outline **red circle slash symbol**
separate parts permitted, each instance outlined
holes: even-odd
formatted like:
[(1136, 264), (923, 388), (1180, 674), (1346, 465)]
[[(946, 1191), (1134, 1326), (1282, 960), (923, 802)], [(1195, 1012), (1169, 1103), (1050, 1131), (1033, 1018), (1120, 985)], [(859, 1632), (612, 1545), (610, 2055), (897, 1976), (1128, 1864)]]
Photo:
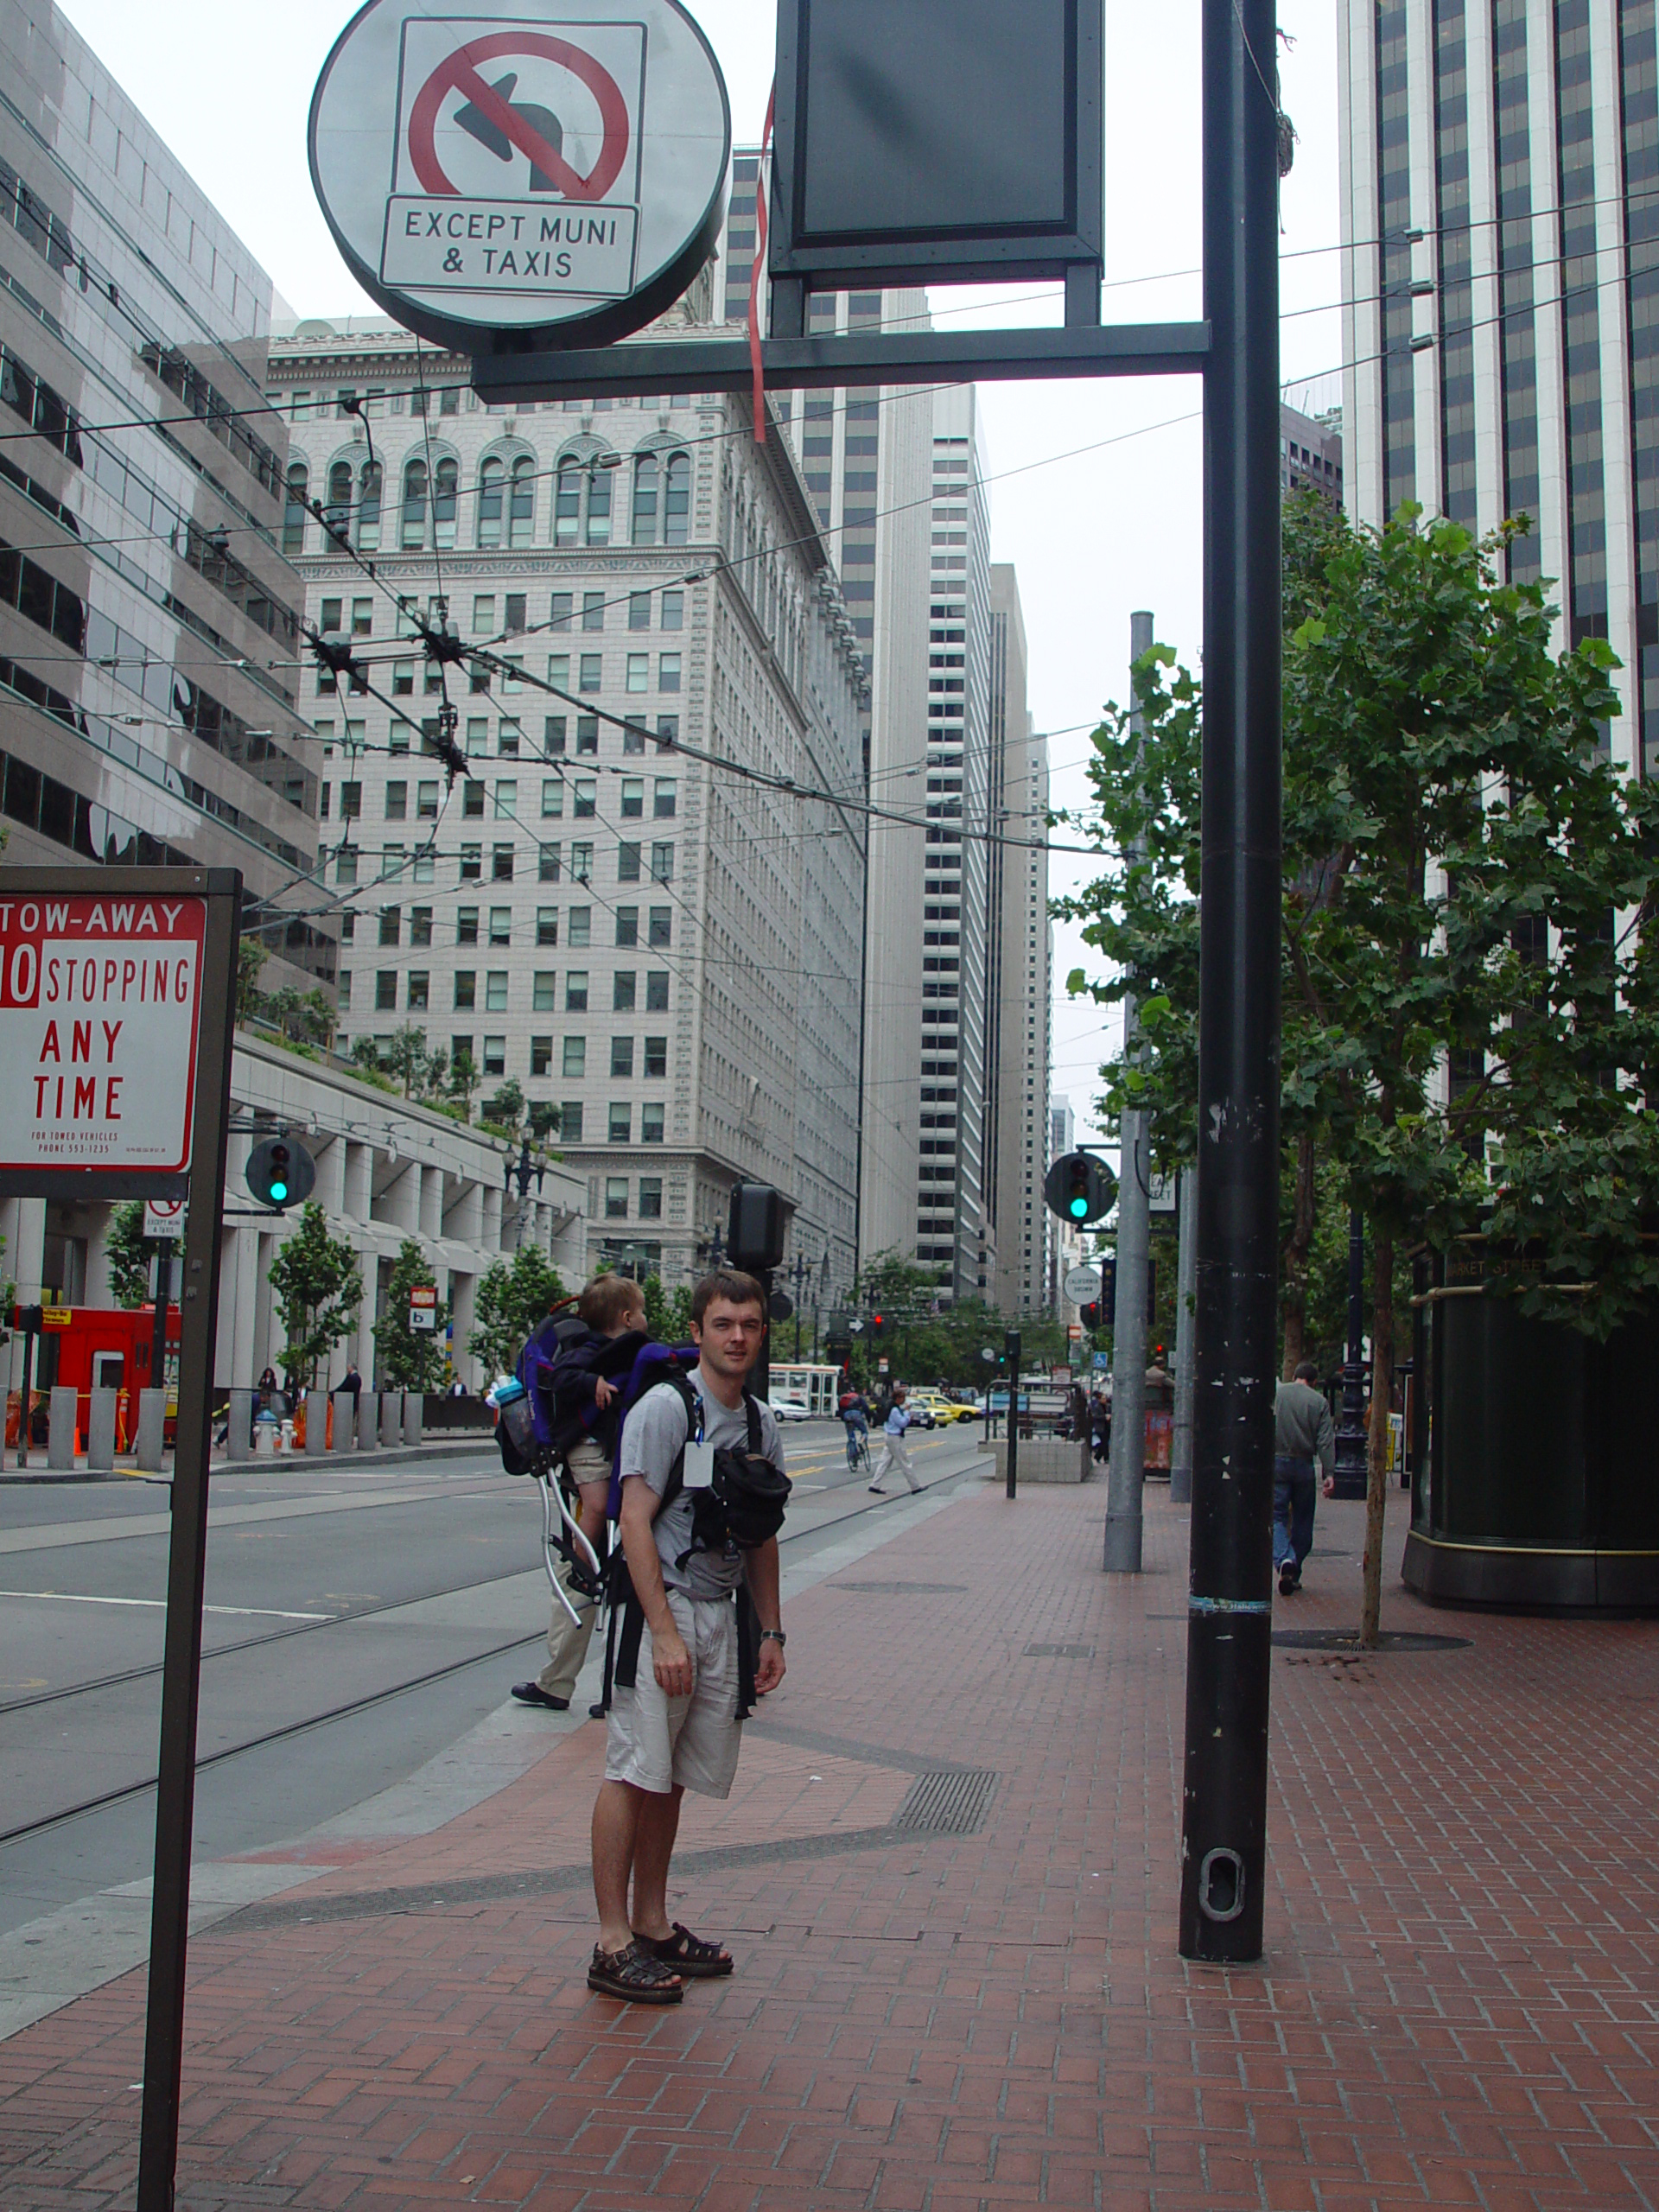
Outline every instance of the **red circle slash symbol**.
[[(460, 92), (568, 200), (600, 201), (619, 176), (626, 157), (631, 136), (626, 99), (615, 79), (593, 55), (556, 36), (514, 30), (478, 39), (454, 52), (428, 77), (411, 107), (408, 132), (410, 159), (422, 188), (430, 194), (460, 196), (437, 159), (434, 134), (442, 103), (453, 92)], [(599, 105), (604, 135), (599, 158), (586, 178), (571, 167), (519, 110), (511, 105), (478, 73), (484, 65), (505, 55), (535, 54), (557, 62), (585, 83)]]

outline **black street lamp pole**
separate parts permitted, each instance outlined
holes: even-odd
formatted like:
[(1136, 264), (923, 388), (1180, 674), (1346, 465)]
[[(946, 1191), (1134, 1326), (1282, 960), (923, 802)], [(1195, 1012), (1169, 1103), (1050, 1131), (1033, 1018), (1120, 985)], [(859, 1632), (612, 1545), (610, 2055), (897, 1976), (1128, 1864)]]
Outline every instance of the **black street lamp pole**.
[(1281, 638), (1276, 35), (1274, 0), (1205, 0), (1202, 15), (1204, 301), (1211, 336), (1205, 380), (1204, 705), (1203, 709), (1196, 1363), (1179, 1929), (1181, 1955), (1213, 1964), (1257, 1961), (1262, 1951), (1271, 1643), (1271, 1522), (1278, 1261), (1281, 839)]
[(1366, 1495), (1368, 1474), (1368, 1441), (1363, 1416), (1363, 1346), (1364, 1332), (1363, 1289), (1364, 1223), (1358, 1208), (1350, 1210), (1349, 1299), (1346, 1359), (1343, 1370), (1342, 1410), (1335, 1440), (1334, 1497), (1359, 1500)]

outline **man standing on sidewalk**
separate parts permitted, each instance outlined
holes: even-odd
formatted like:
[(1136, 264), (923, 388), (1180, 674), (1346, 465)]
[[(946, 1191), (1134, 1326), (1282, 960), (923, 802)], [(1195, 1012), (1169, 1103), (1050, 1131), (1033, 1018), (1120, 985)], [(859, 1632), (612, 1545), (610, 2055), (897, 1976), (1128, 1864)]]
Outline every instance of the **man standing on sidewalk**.
[(1300, 1588), (1302, 1565), (1311, 1550), (1317, 1500), (1314, 1465), (1316, 1457), (1323, 1469), (1325, 1494), (1332, 1494), (1334, 1470), (1334, 1428), (1328, 1402), (1315, 1387), (1319, 1371), (1313, 1362), (1305, 1361), (1297, 1366), (1294, 1382), (1276, 1385), (1274, 1402), (1275, 1440), (1274, 1527), (1274, 1554), (1281, 1595), (1291, 1595)]
[(883, 1426), (884, 1450), (868, 1488), (872, 1493), (881, 1494), (885, 1476), (895, 1466), (904, 1474), (912, 1494), (919, 1491), (905, 1440), (912, 1418), (906, 1406), (906, 1387), (901, 1383), (894, 1385), (891, 1403)]
[(588, 1975), (589, 1987), (622, 2000), (660, 2005), (681, 2001), (684, 1979), (730, 1974), (731, 1955), (666, 1916), (666, 1885), (684, 1789), (725, 1799), (737, 1766), (748, 1652), (739, 1630), (739, 1583), (746, 1581), (757, 1630), (752, 1688), (763, 1695), (784, 1678), (777, 1535), (742, 1550), (728, 1533), (716, 1547), (698, 1544), (699, 1522), (707, 1527), (717, 1452), (728, 1495), (732, 1473), (761, 1460), (782, 1477), (784, 1453), (778, 1421), (744, 1387), (766, 1332), (765, 1292), (751, 1275), (721, 1268), (696, 1285), (690, 1309), (690, 1331), (701, 1357), (688, 1382), (658, 1383), (638, 1401), (621, 1433), (620, 1534), (633, 1595), (623, 1611), (605, 1771), (593, 1815), (591, 1853), (601, 1932)]

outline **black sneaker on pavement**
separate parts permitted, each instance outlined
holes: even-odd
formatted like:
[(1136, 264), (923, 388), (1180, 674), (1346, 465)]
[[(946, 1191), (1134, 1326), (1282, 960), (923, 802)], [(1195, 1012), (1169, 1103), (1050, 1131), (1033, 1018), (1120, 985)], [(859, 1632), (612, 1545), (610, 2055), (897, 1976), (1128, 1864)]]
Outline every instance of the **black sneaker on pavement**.
[(1280, 1594), (1287, 1596), (1299, 1591), (1300, 1580), (1300, 1569), (1291, 1563), (1287, 1563), (1281, 1567), (1279, 1583)]
[(526, 1681), (512, 1685), (512, 1698), (528, 1705), (556, 1712), (563, 1712), (569, 1710), (569, 1700), (554, 1696), (543, 1691), (537, 1682)]

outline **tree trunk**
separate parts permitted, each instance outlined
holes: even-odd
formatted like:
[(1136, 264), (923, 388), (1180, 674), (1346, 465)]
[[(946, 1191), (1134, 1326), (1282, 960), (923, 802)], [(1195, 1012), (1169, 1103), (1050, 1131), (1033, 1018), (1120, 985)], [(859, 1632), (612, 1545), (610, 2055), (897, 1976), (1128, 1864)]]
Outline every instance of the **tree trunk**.
[(1394, 1368), (1393, 1239), (1389, 1235), (1373, 1230), (1372, 1387), (1369, 1434), (1366, 1527), (1362, 1619), (1359, 1641), (1362, 1647), (1375, 1648), (1378, 1642), (1388, 1471), (1389, 1417)]
[(1298, 1140), (1292, 1232), (1283, 1251), (1284, 1306), (1281, 1380), (1291, 1381), (1305, 1353), (1307, 1292), (1306, 1268), (1316, 1219), (1316, 1155), (1313, 1134), (1306, 1133)]

